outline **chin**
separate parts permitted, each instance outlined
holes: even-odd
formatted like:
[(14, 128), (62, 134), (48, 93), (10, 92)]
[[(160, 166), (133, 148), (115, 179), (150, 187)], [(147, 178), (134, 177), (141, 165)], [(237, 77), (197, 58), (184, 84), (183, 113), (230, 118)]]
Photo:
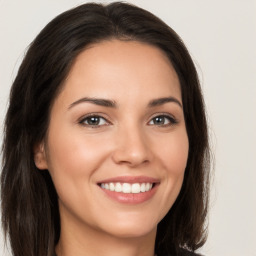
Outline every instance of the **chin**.
[(144, 218), (140, 218), (134, 219), (130, 218), (124, 218), (118, 221), (112, 222), (108, 222), (108, 225), (104, 227), (106, 231), (114, 236), (124, 238), (135, 238), (144, 237), (148, 235), (156, 232), (157, 226), (157, 222), (153, 223), (152, 219), (149, 221), (145, 221), (145, 216)]
[(152, 229), (146, 229), (141, 226), (139, 227), (135, 227), (137, 228), (132, 227), (128, 228), (121, 228), (113, 230), (112, 231), (111, 233), (113, 237), (114, 236), (120, 238), (131, 238), (129, 239), (135, 238), (139, 238), (149, 236), (156, 233), (156, 227), (155, 227)]

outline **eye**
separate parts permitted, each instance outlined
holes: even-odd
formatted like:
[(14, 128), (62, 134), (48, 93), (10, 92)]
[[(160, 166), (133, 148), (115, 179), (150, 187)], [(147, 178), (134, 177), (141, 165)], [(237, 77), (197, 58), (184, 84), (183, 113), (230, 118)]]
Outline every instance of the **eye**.
[(108, 125), (109, 123), (106, 119), (101, 116), (97, 115), (92, 115), (85, 117), (79, 121), (79, 123), (85, 126), (89, 126), (94, 127)]
[(150, 120), (149, 125), (166, 126), (172, 125), (177, 123), (177, 120), (174, 118), (168, 115), (159, 115), (157, 116), (156, 116), (152, 119)]

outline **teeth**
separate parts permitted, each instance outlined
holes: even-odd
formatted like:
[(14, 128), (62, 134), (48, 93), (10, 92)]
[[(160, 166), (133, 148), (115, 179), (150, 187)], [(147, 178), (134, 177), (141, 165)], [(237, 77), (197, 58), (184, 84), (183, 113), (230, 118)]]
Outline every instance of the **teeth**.
[(126, 193), (135, 193), (146, 192), (152, 189), (153, 184), (151, 183), (131, 183), (133, 184), (128, 183), (124, 183), (122, 184), (118, 182), (116, 183), (112, 183), (102, 183), (100, 186), (104, 189), (106, 189), (112, 191)]
[(122, 185), (119, 183), (117, 183), (113, 186), (115, 186), (115, 191), (117, 192), (121, 192), (122, 190)]
[(140, 184), (136, 183), (134, 185), (133, 183), (131, 187), (132, 193), (140, 193), (141, 192), (140, 189)]
[(142, 191), (140, 192), (145, 192), (146, 191), (146, 187), (145, 183), (142, 183), (141, 186), (140, 190)]
[(115, 189), (114, 183), (110, 183), (109, 186), (110, 191), (114, 191)]
[(122, 191), (120, 192), (127, 193), (131, 193), (131, 185), (127, 183), (124, 183), (122, 186)]

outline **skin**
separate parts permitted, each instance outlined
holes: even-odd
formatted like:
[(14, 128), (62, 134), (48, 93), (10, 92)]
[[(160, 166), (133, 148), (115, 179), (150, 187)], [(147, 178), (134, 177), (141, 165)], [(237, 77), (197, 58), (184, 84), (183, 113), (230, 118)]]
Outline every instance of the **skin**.
[[(188, 154), (189, 146), (182, 106), (182, 101), (179, 81), (177, 75), (168, 59), (160, 49), (140, 42), (111, 40), (92, 45), (79, 55), (75, 61), (61, 92), (55, 100), (51, 112), (47, 138), (35, 149), (35, 161), (38, 168), (49, 170), (58, 194), (61, 223), (61, 233), (59, 242), (56, 248), (58, 256), (68, 256), (72, 255), (123, 256), (153, 256), (157, 225), (171, 208), (179, 193), (182, 185)], [(137, 204), (125, 204), (112, 199), (99, 187), (98, 183), (103, 180), (126, 175), (130, 177), (147, 176), (159, 181), (154, 195), (147, 201)], [(110, 100), (115, 103), (115, 107), (102, 106), (80, 99), (86, 97)], [(155, 106), (148, 106), (152, 100), (169, 97), (175, 100), (160, 103)], [(89, 115), (100, 116), (100, 122), (95, 125), (91, 125)], [(160, 117), (161, 122), (157, 122), (156, 116)]]

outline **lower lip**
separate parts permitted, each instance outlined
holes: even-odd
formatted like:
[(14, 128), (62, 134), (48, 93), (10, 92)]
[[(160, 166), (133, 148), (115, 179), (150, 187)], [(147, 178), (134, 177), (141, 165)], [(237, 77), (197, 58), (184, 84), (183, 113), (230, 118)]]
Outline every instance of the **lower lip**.
[(100, 187), (107, 196), (116, 201), (121, 203), (132, 204), (137, 204), (145, 202), (151, 199), (157, 190), (158, 184), (155, 184), (153, 188), (150, 191), (138, 193), (124, 193), (107, 190)]

